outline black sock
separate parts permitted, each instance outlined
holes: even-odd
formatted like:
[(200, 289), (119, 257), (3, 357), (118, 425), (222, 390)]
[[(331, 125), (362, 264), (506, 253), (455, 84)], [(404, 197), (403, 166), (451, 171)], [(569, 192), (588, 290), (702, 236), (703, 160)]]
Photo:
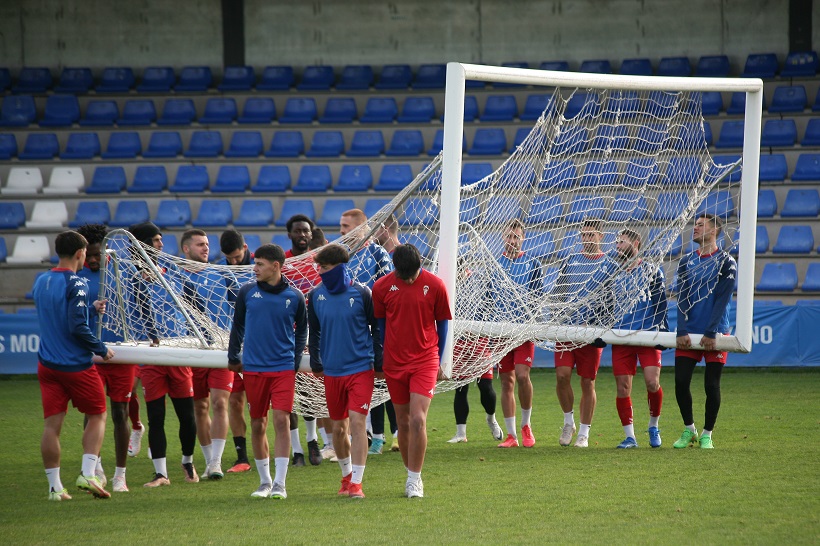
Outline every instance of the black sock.
[(234, 436), (232, 441), (234, 441), (237, 453), (237, 458), (238, 462), (243, 462), (248, 463), (247, 453), (246, 448), (246, 438), (243, 436)]

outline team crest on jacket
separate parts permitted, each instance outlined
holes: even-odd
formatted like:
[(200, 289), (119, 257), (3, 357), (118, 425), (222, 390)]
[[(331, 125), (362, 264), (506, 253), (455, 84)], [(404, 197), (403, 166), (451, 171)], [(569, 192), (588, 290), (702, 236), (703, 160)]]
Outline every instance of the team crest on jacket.
[(291, 303), (291, 299), (287, 299), (286, 302), (286, 308), (290, 308), (289, 307)]
[(354, 298), (352, 297), (350, 298), (349, 299), (349, 304), (352, 309), (352, 307), (354, 302)]
[(423, 288), (423, 292), (424, 296), (426, 296), (429, 290), (429, 286), (428, 285), (424, 285)]

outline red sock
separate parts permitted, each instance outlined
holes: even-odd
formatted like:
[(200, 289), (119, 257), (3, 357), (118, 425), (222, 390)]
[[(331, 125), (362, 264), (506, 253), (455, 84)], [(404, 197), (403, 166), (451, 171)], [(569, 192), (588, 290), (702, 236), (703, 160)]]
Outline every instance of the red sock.
[(619, 417), (622, 424), (624, 426), (628, 425), (633, 423), (633, 411), (631, 397), (624, 398), (616, 398), (616, 405)]
[(129, 415), (133, 429), (138, 430), (141, 425), (139, 414), (140, 406), (139, 402), (136, 396), (132, 396), (129, 403)]
[(648, 391), (648, 398), (649, 410), (650, 416), (656, 417), (660, 416), (661, 412), (663, 397), (663, 391), (660, 386), (657, 391), (653, 393)]

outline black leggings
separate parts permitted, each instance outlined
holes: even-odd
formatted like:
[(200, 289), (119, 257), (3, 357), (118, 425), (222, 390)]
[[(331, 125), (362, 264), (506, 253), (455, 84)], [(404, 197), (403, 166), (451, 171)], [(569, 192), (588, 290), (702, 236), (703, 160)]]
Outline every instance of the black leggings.
[(371, 425), (373, 434), (385, 434), (385, 424), (384, 420), (385, 412), (386, 410), (392, 433), (398, 430), (394, 407), (392, 401), (388, 400), (384, 403), (371, 409)]
[[(165, 396), (146, 403), (148, 418), (148, 436), (152, 459), (165, 458), (167, 450), (167, 441), (164, 427), (166, 411), (165, 404)], [(192, 396), (187, 398), (171, 398), (172, 403), (179, 421), (179, 438), (183, 456), (193, 455), (196, 441), (196, 426), (194, 414), (194, 405)]]
[[(466, 424), (469, 411), (468, 394), (470, 383), (468, 383), (456, 388), (453, 405), (456, 424)], [(488, 378), (480, 378), (477, 382), (480, 393), (480, 398), (482, 406), (487, 414), (494, 414), (496, 410), (496, 393), (493, 387), (492, 380)]]
[[(676, 398), (684, 424), (689, 425), (694, 423), (691, 392), (690, 387), (692, 377), (697, 363), (694, 359), (686, 357), (675, 357), (675, 386)], [(707, 362), (705, 366), (704, 387), (706, 396), (705, 407), (705, 416), (703, 429), (710, 431), (714, 429), (721, 402), (721, 393), (720, 384), (723, 365), (717, 362)]]

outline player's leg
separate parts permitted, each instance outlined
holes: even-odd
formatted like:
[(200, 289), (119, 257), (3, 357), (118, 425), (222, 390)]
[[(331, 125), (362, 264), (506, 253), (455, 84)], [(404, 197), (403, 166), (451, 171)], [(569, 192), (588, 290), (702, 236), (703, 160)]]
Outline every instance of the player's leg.
[(479, 389), (481, 403), (486, 415), (486, 421), (492, 436), (496, 440), (500, 440), (504, 437), (502, 430), (497, 422), (495, 413), (497, 404), (497, 398), (495, 390), (493, 386), (492, 370), (477, 380), (477, 384)]
[(308, 459), (311, 465), (315, 466), (320, 465), (323, 459), (318, 443), (318, 432), (317, 430), (320, 419), (310, 416), (305, 416), (304, 418), (306, 431), (306, 438), (308, 450)]
[(352, 466), (351, 479), (351, 484), (349, 490), (349, 496), (352, 498), (364, 498), (364, 494), (362, 490), (362, 484), (365, 468), (367, 456), (366, 414), (353, 411), (349, 411), (349, 429), (351, 437), (351, 450), (350, 448)]
[(531, 416), (533, 404), (533, 388), (530, 376), (531, 367), (533, 362), (534, 354), (534, 344), (528, 341), (521, 345), (515, 352), (515, 371), (519, 403), (522, 414), (522, 445), (525, 447), (533, 447), (535, 444), (535, 440), (531, 425)]
[(454, 413), (456, 425), (456, 435), (447, 442), (449, 443), (467, 442), (466, 431), (466, 425), (469, 412), (468, 391), (469, 393), (469, 382), (455, 389), (453, 404)]
[(167, 443), (165, 428), (166, 406), (165, 397), (169, 390), (169, 377), (170, 369), (152, 365), (141, 368), (141, 380), (143, 385), (148, 425), (148, 436), (150, 453), (155, 472), (152, 480), (146, 483), (144, 487), (156, 487), (170, 484), (166, 461)]
[(427, 447), (426, 422), (430, 404), (432, 399), (428, 396), (414, 392), (410, 392), (410, 401), (407, 407), (408, 415), (408, 422), (407, 435), (403, 437), (403, 445), (407, 443), (407, 460), (408, 478), (406, 484), (406, 492), (408, 497), (423, 497), (423, 486), (421, 475)]
[(268, 384), (270, 380), (268, 374), (252, 373), (244, 373), (244, 379), (248, 404), (250, 410), (251, 438), (252, 450), (260, 482), (259, 488), (250, 495), (254, 498), (270, 498), (273, 480), (272, 479), (270, 469), (269, 447), (267, 434), (268, 416), (268, 409), (270, 405), (270, 390)]
[(114, 492), (128, 492), (125, 477), (125, 472), (127, 461), (130, 436), (128, 417), (128, 402), (116, 401), (112, 398), (110, 403), (112, 420), (114, 427), (114, 437), (115, 459), (116, 465), (112, 488)]
[(69, 399), (68, 394), (55, 372), (38, 363), (38, 381), (40, 386), (44, 420), (44, 428), (42, 436), (40, 449), (45, 471), (49, 485), (49, 500), (55, 501), (70, 500), (71, 496), (61, 482), (60, 472), (61, 456), (60, 434), (67, 410)]
[(516, 420), (515, 387), (515, 375), (514, 352), (512, 351), (503, 357), (499, 364), (499, 374), (501, 382), (501, 400), (502, 412), (504, 416), (505, 426), (507, 435), (505, 441), (497, 446), (503, 448), (518, 447)]
[[(385, 439), (385, 409), (384, 404), (379, 404), (379, 405), (371, 408), (370, 412), (372, 431), (372, 442), (368, 451), (369, 454), (374, 455), (381, 455)], [(335, 435), (334, 437), (334, 446), (335, 444)]]
[(181, 465), (185, 473), (185, 480), (190, 483), (195, 483), (199, 482), (199, 477), (195, 468), (193, 459), (196, 442), (196, 422), (194, 414), (194, 401), (192, 396), (180, 398), (170, 397), (180, 424), (179, 431), (179, 438), (181, 446), (182, 456)]
[(662, 407), (663, 397), (663, 391), (660, 383), (661, 361), (661, 351), (653, 348), (642, 348), (639, 353), (641, 366), (643, 371), (647, 394), (649, 410), (649, 417), (648, 430), (650, 446), (654, 448), (660, 447), (662, 443), (658, 426)]
[(212, 457), (211, 453), (212, 449), (210, 408), (211, 404), (210, 395), (210, 391), (208, 387), (208, 377), (211, 370), (204, 368), (194, 368), (192, 380), (193, 386), (194, 413), (196, 428), (196, 435), (200, 445), (206, 465), (204, 477), (208, 477), (208, 466)]
[(286, 487), (286, 481), (291, 447), (290, 442), (290, 416), (292, 412), (295, 393), (295, 371), (274, 373), (269, 392), (271, 402), (273, 427), (275, 432), (274, 449), (274, 464), (275, 472), (271, 494), (271, 498), (282, 499), (287, 498)]
[(698, 360), (688, 353), (680, 354), (684, 351), (677, 350), (675, 360), (675, 389), (676, 399), (685, 428), (680, 438), (674, 443), (673, 447), (678, 448), (684, 448), (698, 440), (698, 434), (694, 422), (692, 404), (692, 397), (690, 388), (692, 376), (697, 363), (701, 355), (698, 354)]
[(213, 415), (211, 421), (211, 428), (210, 432), (211, 442), (211, 460), (208, 462), (209, 468), (208, 478), (216, 480), (223, 478), (222, 465), (222, 460), (227, 438), (229, 422), (228, 413), (230, 390), (226, 390), (227, 385), (220, 388), (211, 388), (210, 396)]
[(88, 420), (82, 436), (83, 455), (82, 464), (82, 473), (78, 478), (76, 484), (80, 489), (90, 492), (97, 498), (110, 498), (110, 493), (104, 489), (104, 486), (95, 475), (99, 455), (104, 438), (107, 415), (106, 401), (103, 383), (95, 366), (86, 370), (72, 374), (64, 374), (71, 376), (71, 380), (66, 382), (73, 404)]
[(139, 386), (141, 383), (141, 367), (135, 366), (136, 371), (130, 398), (129, 403), (128, 411), (131, 424), (131, 434), (128, 447), (128, 455), (135, 458), (141, 450), (141, 442), (146, 429), (140, 418), (140, 405), (138, 396)]
[(714, 447), (712, 441), (712, 433), (719, 412), (721, 401), (721, 378), (724, 365), (723, 362), (716, 362), (706, 362), (706, 366), (704, 378), (704, 388), (706, 396), (705, 405), (705, 416), (703, 428), (699, 442), (701, 448), (710, 449)]
[(301, 443), (300, 434), (298, 426), (298, 415), (292, 412), (289, 416), (289, 431), (290, 443), (292, 450), (292, 462), (293, 466), (305, 466), (304, 452)]
[(572, 370), (575, 364), (573, 353), (569, 350), (562, 350), (557, 346), (554, 355), (554, 360), (556, 380), (556, 394), (562, 411), (564, 416), (564, 422), (559, 440), (559, 445), (564, 446), (569, 446), (576, 431), (573, 408), (574, 408), (574, 394), (571, 383), (571, 378)]
[(629, 346), (623, 346), (613, 345), (612, 350), (612, 361), (616, 387), (616, 409), (626, 438), (616, 447), (624, 449), (637, 447), (637, 443), (634, 430), (633, 419), (633, 407), (631, 397), (633, 379), (637, 369), (637, 355), (635, 349)]
[(395, 411), (392, 400), (387, 400), (384, 405), (393, 438), (391, 445), (391, 451), (395, 452), (399, 451), (398, 426)]
[(586, 345), (573, 350), (576, 354), (576, 371), (580, 378), (582, 395), (579, 406), (581, 421), (574, 447), (587, 447), (591, 425), (597, 403), (597, 396), (595, 388), (595, 382), (603, 349), (590, 345)]
[(229, 422), (237, 455), (237, 460), (227, 472), (245, 472), (251, 469), (247, 453), (246, 437), (247, 433), (247, 427), (244, 415), (246, 400), (244, 381), (241, 375), (235, 372), (232, 391), (229, 397)]

